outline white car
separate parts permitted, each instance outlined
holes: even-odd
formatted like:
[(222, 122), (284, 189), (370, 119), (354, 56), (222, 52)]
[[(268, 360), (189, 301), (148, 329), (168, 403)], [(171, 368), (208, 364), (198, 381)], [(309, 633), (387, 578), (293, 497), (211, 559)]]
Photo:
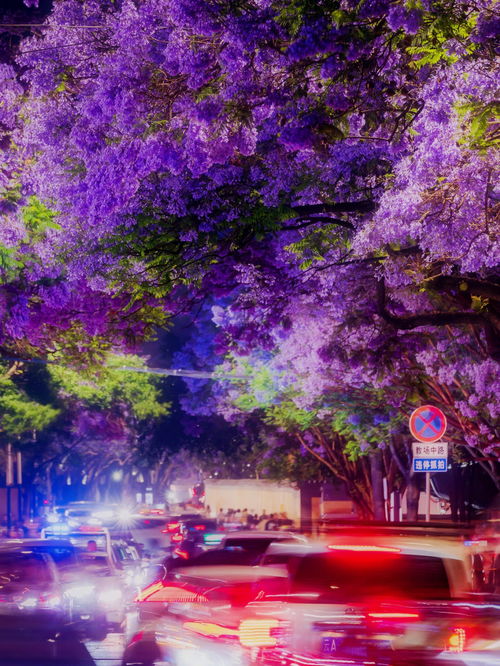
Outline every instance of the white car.
[(73, 599), (75, 606), (81, 615), (85, 615), (85, 609), (101, 617), (103, 622), (102, 633), (104, 638), (108, 628), (120, 629), (125, 621), (127, 605), (132, 601), (133, 593), (127, 586), (125, 572), (117, 567), (113, 559), (109, 554), (102, 552), (80, 552), (78, 556), (78, 567), (75, 571), (72, 584), (66, 586), (66, 595)]
[[(466, 654), (466, 647), (482, 630), (485, 640), (498, 625), (499, 607), (490, 611), (477, 598), (478, 611), (473, 613), (470, 608), (471, 579), (470, 554), (467, 548), (455, 540), (373, 535), (366, 537), (345, 535), (336, 537), (327, 543), (307, 544), (272, 544), (261, 560), (261, 565), (287, 571), (288, 589), (286, 594), (268, 595), (263, 600), (249, 604), (247, 611), (253, 611), (255, 620), (276, 620), (271, 632), (262, 632), (255, 646), (260, 649), (258, 661), (263, 664), (331, 666), (341, 663), (362, 664), (369, 663), (427, 665), (443, 662), (468, 665), (461, 657)], [(494, 654), (495, 647), (490, 640), (488, 657)], [(487, 627), (481, 618), (489, 617)], [(469, 605), (462, 602), (469, 598)]]

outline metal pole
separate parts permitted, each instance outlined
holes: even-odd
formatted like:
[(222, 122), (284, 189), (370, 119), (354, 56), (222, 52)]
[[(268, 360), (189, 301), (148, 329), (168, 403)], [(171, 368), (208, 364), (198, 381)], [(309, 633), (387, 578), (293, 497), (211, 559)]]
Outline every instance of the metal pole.
[(6, 451), (6, 486), (10, 486), (14, 484), (13, 463), (13, 459), (12, 444), (8, 443)]
[(22, 454), (19, 450), (16, 453), (16, 473), (17, 479), (18, 505), (17, 509), (18, 513), (18, 520), (23, 523), (23, 509), (22, 486), (23, 481), (22, 476)]
[(6, 501), (7, 523), (7, 535), (10, 536), (11, 529), (12, 525), (12, 521), (11, 492), (11, 488), (14, 482), (13, 467), (13, 460), (12, 445), (9, 443), (6, 450)]
[(426, 522), (430, 522), (430, 507), (431, 503), (430, 484), (430, 473), (426, 471)]
[(11, 486), (7, 486), (6, 491), (6, 500), (7, 522), (7, 537), (11, 537), (11, 529), (12, 525), (11, 516)]

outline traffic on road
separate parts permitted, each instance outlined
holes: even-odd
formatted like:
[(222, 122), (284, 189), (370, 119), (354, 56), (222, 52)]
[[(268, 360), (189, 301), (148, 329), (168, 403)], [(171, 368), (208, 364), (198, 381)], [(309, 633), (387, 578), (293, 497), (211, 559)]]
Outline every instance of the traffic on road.
[(269, 530), (248, 522), (228, 525), (216, 518), (196, 513), (167, 515), (166, 511), (126, 510), (82, 505), (52, 512), (36, 537), (0, 539), (0, 664), (128, 666), (349, 666), (492, 666), (500, 664), (500, 555), (498, 523), (466, 535), (444, 526), (389, 524), (385, 526), (330, 523), (316, 534), (301, 534), (291, 521), (267, 521)]

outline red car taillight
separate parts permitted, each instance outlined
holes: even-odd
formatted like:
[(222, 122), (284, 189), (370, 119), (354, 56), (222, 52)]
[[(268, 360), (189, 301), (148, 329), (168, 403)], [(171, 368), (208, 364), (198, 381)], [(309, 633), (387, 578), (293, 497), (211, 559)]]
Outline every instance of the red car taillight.
[(183, 539), (184, 538), (182, 534), (180, 533), (176, 533), (171, 536), (171, 542), (176, 543), (180, 543)]
[(454, 653), (459, 653), (463, 652), (465, 648), (466, 634), (465, 629), (461, 628), (455, 628), (449, 636), (448, 636), (445, 647), (446, 651)]
[(180, 523), (178, 522), (169, 522), (168, 524), (167, 522), (166, 530), (168, 533), (172, 533), (177, 531), (180, 527)]
[(284, 630), (284, 624), (278, 620), (269, 618), (262, 619), (258, 618), (246, 619), (241, 622), (239, 628), (239, 635), (240, 643), (246, 647), (274, 647), (278, 645)]
[(134, 601), (139, 602), (171, 603), (175, 602), (184, 603), (208, 603), (207, 597), (195, 590), (180, 586), (164, 584), (162, 581), (158, 581), (146, 587), (135, 597)]
[(402, 620), (419, 619), (419, 613), (407, 612), (390, 611), (388, 612), (369, 612), (368, 617), (373, 619), (380, 620)]
[(183, 624), (184, 628), (204, 636), (223, 640), (226, 639), (238, 639), (239, 633), (237, 629), (213, 623), (200, 621), (188, 621)]
[(329, 550), (340, 551), (348, 551), (364, 553), (368, 552), (377, 553), (392, 553), (396, 554), (401, 552), (400, 548), (390, 546), (361, 544), (329, 544), (328, 547)]

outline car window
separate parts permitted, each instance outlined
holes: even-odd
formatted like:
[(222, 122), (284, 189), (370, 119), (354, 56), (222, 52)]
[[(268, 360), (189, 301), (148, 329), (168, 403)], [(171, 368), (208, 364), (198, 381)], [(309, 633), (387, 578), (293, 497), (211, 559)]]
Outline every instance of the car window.
[(47, 545), (47, 548), (42, 550), (37, 547), (38, 552), (45, 552), (50, 556), (55, 563), (58, 570), (62, 571), (70, 568), (74, 568), (77, 564), (77, 560), (75, 552), (73, 548), (62, 546), (51, 547)]
[(113, 551), (118, 561), (128, 563), (133, 562), (139, 560), (139, 557), (135, 548), (130, 547), (125, 544), (113, 544)]
[(30, 552), (31, 553), (14, 552), (16, 553), (0, 553), (0, 587), (12, 583), (26, 584), (30, 585), (51, 582), (52, 578), (49, 566), (43, 555)]
[(187, 560), (180, 560), (175, 564), (175, 568), (188, 568), (193, 566), (214, 565), (252, 565), (256, 563), (256, 553), (240, 550), (219, 550), (215, 549), (200, 554)]
[(346, 552), (311, 554), (299, 559), (295, 575), (292, 582), (291, 593), (313, 593), (310, 601), (340, 602), (368, 598), (450, 599), (450, 589), (444, 562), (439, 557), (385, 553)]
[(264, 566), (280, 565), (284, 565), (288, 564), (289, 560), (291, 559), (291, 555), (286, 553), (279, 554), (269, 554), (264, 556), (261, 563)]
[(78, 566), (86, 573), (90, 575), (101, 576), (110, 576), (115, 573), (114, 569), (110, 565), (108, 559), (104, 557), (93, 557), (91, 554), (83, 553), (79, 557)]

